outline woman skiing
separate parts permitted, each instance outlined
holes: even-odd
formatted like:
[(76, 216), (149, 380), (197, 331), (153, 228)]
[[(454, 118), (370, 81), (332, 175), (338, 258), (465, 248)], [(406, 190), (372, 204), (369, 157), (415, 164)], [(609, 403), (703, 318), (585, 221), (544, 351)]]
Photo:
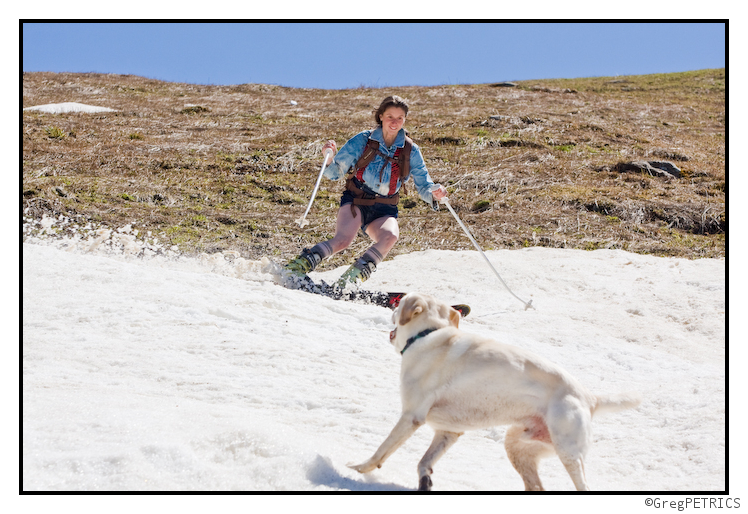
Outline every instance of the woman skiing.
[(436, 209), (438, 200), (446, 196), (446, 190), (443, 186), (434, 184), (425, 165), (420, 149), (407, 136), (404, 126), (409, 108), (405, 100), (397, 96), (389, 96), (382, 101), (374, 116), (378, 128), (361, 132), (346, 142), (336, 156), (336, 143), (331, 139), (323, 146), (322, 153), (330, 149), (335, 156), (325, 169), (324, 176), (332, 180), (338, 180), (351, 171), (341, 198), (337, 219), (336, 232), (332, 239), (318, 243), (310, 249), (304, 249), (300, 255), (286, 264), (284, 268), (293, 276), (303, 278), (324, 259), (345, 249), (353, 242), (360, 227), (374, 242), (340, 278), (334, 285), (334, 289), (343, 290), (350, 284), (358, 285), (367, 279), (397, 242), (399, 236), (398, 213), (399, 190), (411, 175), (420, 198)]

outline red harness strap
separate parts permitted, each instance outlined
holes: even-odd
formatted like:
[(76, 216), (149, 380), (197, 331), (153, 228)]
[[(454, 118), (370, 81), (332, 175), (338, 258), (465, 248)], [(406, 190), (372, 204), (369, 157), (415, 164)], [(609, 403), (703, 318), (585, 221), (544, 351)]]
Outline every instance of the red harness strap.
[(394, 155), (394, 159), (391, 163), (391, 168), (390, 185), (388, 195), (394, 195), (397, 191), (397, 182), (400, 175), (400, 154), (403, 148), (398, 148)]

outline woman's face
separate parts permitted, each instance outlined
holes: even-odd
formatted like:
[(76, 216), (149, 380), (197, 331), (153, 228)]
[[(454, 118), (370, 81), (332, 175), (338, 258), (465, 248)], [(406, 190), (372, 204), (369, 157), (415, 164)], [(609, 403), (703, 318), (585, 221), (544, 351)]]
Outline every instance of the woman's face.
[(391, 106), (384, 111), (380, 118), (382, 122), (382, 127), (385, 135), (396, 135), (403, 126), (406, 118), (405, 111), (399, 107)]

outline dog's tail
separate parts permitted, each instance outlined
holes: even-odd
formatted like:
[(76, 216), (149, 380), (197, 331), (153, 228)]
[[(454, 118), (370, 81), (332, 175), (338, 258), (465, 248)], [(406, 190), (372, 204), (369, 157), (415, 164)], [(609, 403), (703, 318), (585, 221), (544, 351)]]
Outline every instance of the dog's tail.
[(637, 407), (641, 402), (641, 396), (637, 393), (623, 393), (621, 394), (595, 397), (595, 403), (592, 409), (592, 414), (598, 414), (618, 411)]

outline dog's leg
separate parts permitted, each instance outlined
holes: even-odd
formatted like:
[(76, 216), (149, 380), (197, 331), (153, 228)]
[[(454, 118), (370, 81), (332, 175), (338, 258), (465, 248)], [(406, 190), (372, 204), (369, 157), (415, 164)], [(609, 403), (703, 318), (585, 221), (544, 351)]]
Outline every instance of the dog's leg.
[(457, 440), (463, 434), (437, 430), (430, 446), (418, 465), (419, 483), (419, 491), (427, 491), (431, 490), (432, 483), (430, 476), (433, 472), (433, 466)]
[(362, 464), (347, 466), (361, 473), (366, 473), (382, 466), (386, 459), (394, 453), (418, 428), (424, 424), (424, 419), (410, 414), (403, 414), (389, 435), (371, 458)]
[(509, 459), (515, 469), (523, 479), (526, 491), (544, 491), (538, 472), (538, 466), (540, 459), (555, 453), (550, 443), (550, 439), (546, 437), (542, 430), (534, 426), (514, 425), (507, 430), (505, 437), (505, 447)]
[(583, 460), (581, 457), (574, 459), (559, 455), (560, 458), (566, 469), (573, 481), (575, 486), (578, 491), (588, 491), (590, 490), (585, 477)]
[(591, 413), (588, 407), (584, 406), (577, 398), (568, 395), (550, 406), (547, 417), (547, 425), (557, 454), (572, 479), (577, 490), (582, 491), (589, 490), (584, 473), (583, 459), (591, 443)]

